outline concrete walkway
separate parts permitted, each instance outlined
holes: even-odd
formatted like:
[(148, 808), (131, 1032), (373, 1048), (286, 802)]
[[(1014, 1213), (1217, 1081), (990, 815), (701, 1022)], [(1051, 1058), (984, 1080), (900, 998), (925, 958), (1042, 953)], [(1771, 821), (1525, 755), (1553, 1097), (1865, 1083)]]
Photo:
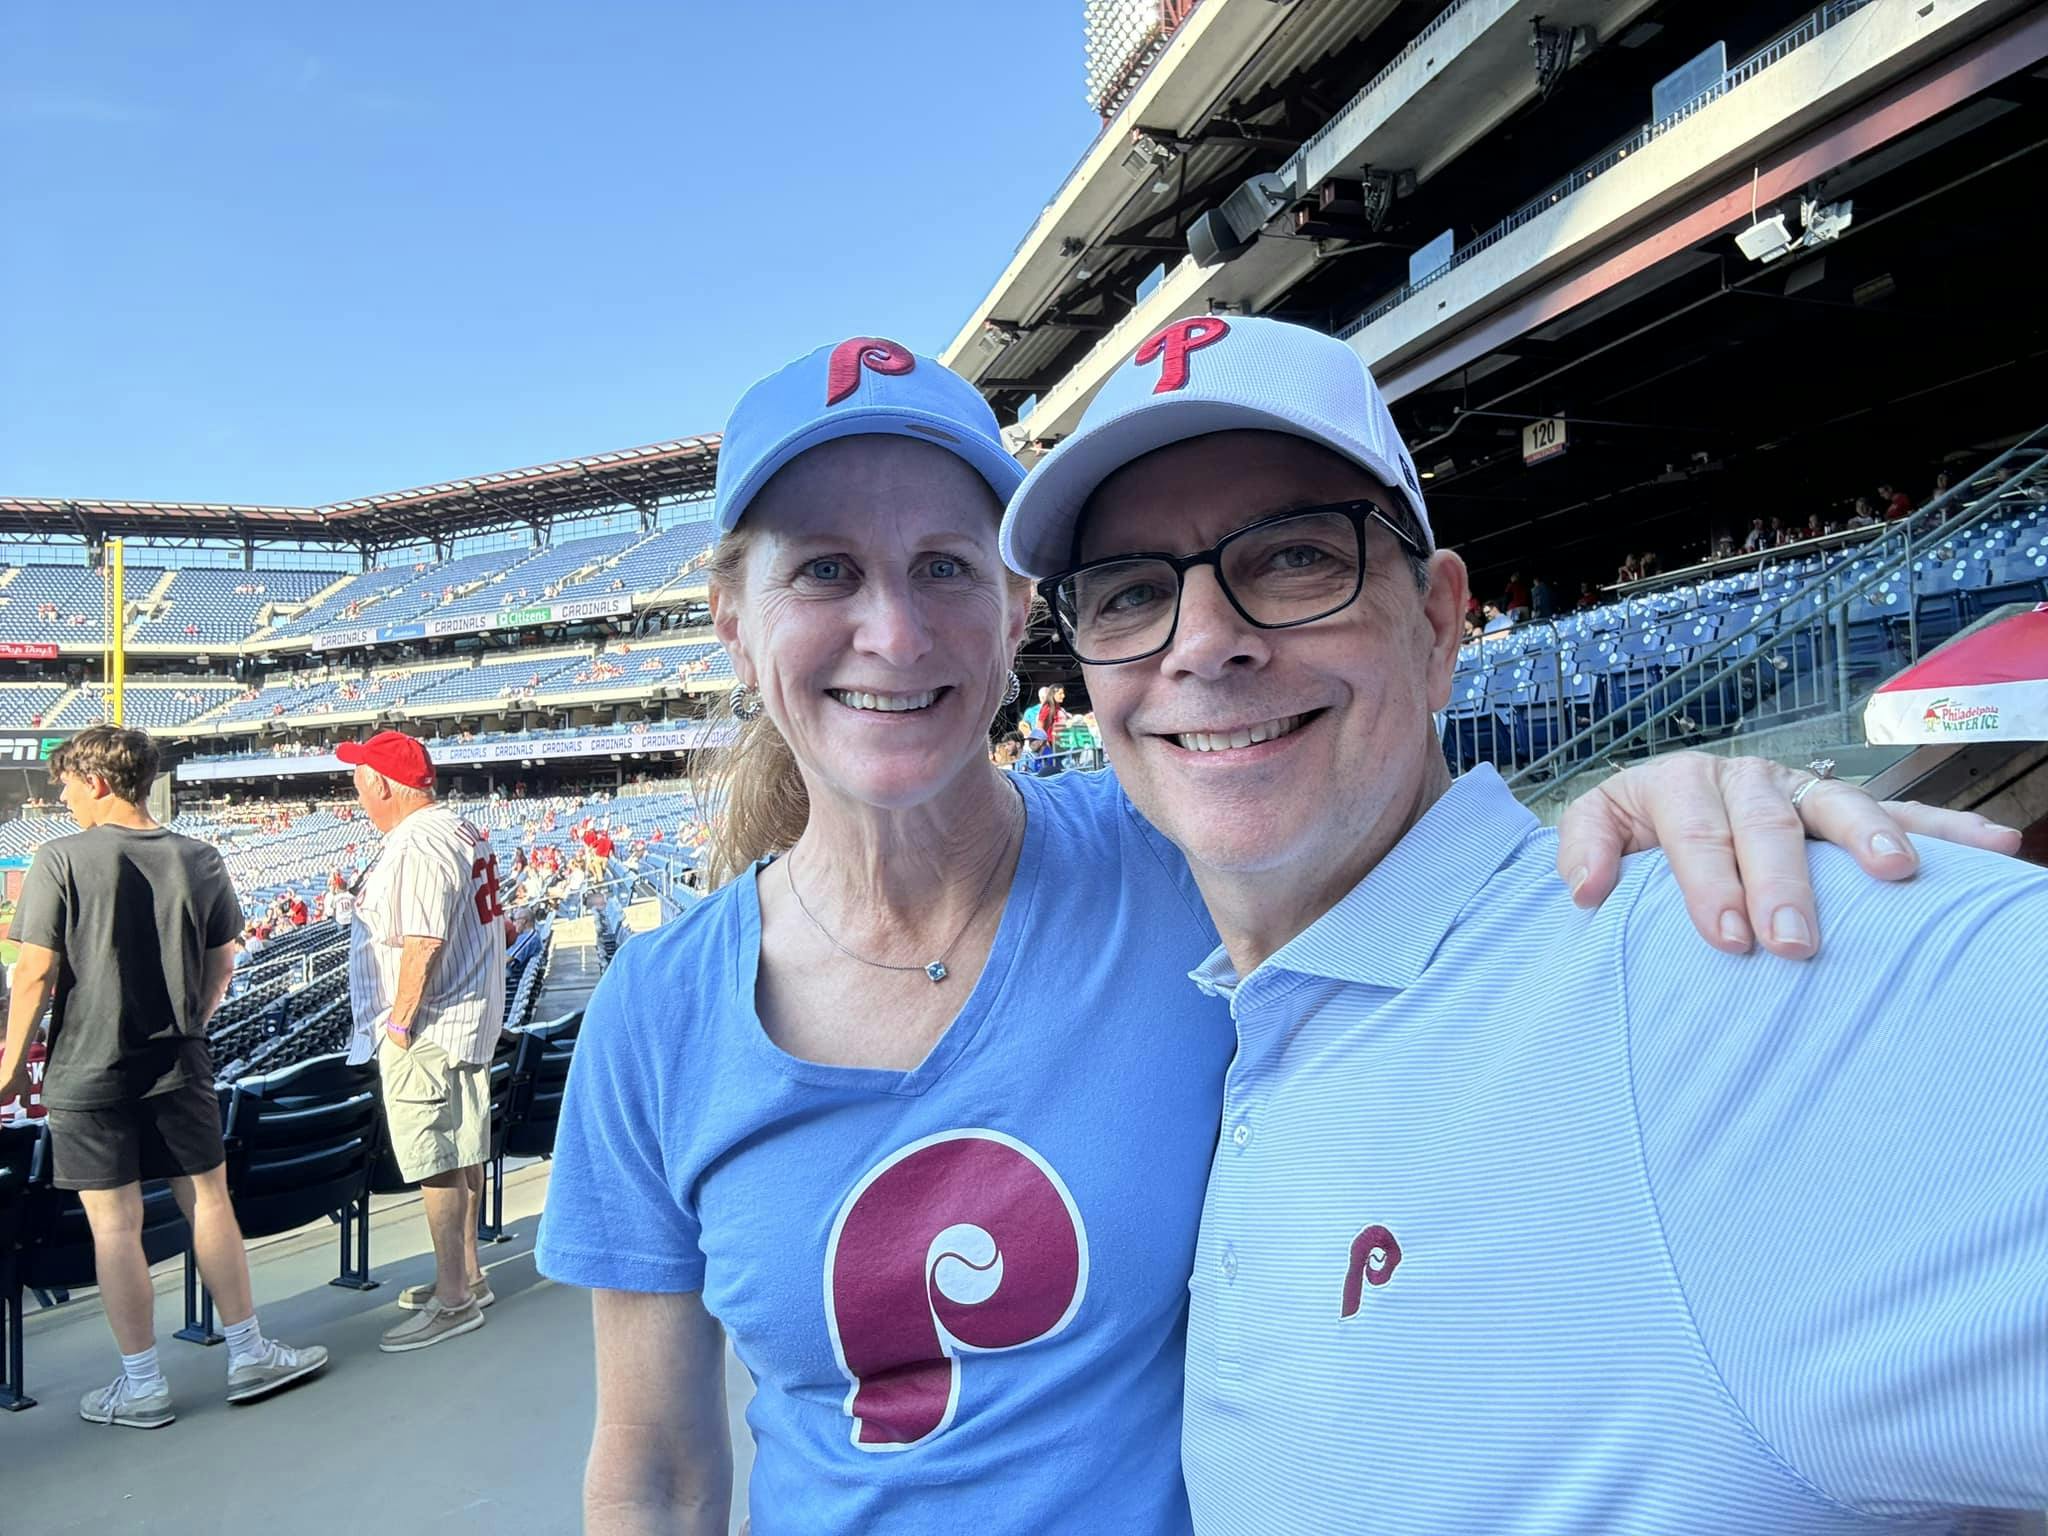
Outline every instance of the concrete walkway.
[[(397, 1291), (432, 1277), (430, 1246), (416, 1196), (379, 1202), (372, 1224), (372, 1271), (383, 1284), (367, 1294), (335, 1288), (336, 1230), (327, 1224), (257, 1245), (250, 1258), (264, 1330), (293, 1344), (324, 1343), (335, 1357), (324, 1374), (266, 1401), (232, 1409), (224, 1403), (225, 1347), (200, 1348), (171, 1337), (182, 1320), (180, 1263), (157, 1269), (159, 1348), (179, 1417), (155, 1432), (89, 1425), (75, 1415), (78, 1398), (117, 1372), (118, 1358), (93, 1291), (26, 1319), (27, 1384), (39, 1407), (0, 1417), (0, 1532), (8, 1536), (267, 1536), (280, 1531), (299, 1536), (468, 1536), (546, 1536), (580, 1529), (580, 1480), (594, 1413), (588, 1297), (538, 1276), (530, 1248), (548, 1183), (545, 1163), (508, 1174), (505, 1210), (512, 1239), (483, 1252), (498, 1300), (482, 1330), (431, 1349), (392, 1357), (377, 1351), (378, 1335), (397, 1318)], [(728, 1357), (737, 1485), (743, 1491), (752, 1453), (742, 1418), (751, 1383)]]

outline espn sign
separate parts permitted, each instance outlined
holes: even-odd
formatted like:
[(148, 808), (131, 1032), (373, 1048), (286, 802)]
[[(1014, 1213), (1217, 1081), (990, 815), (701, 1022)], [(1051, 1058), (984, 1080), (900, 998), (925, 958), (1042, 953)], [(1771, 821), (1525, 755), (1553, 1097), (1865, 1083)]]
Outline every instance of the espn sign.
[(32, 767), (46, 761), (59, 745), (69, 738), (69, 733), (51, 735), (31, 733), (0, 732), (0, 766)]

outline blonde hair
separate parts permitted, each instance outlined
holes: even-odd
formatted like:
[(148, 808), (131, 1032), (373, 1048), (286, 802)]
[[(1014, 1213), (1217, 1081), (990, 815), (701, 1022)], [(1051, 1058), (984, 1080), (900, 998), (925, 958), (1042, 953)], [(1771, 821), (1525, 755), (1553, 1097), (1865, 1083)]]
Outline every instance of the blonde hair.
[[(706, 778), (709, 804), (706, 873), (713, 889), (741, 876), (764, 856), (786, 852), (803, 833), (809, 817), (808, 791), (795, 755), (764, 709), (750, 720), (734, 716), (729, 696), (711, 713), (712, 726), (731, 725), (736, 733), (731, 744), (714, 752)], [(738, 527), (719, 539), (710, 562), (710, 583), (727, 601), (744, 594), (746, 558), (752, 542), (747, 531)], [(1029, 590), (1028, 579), (1006, 572), (1013, 597)]]
[[(809, 815), (808, 791), (793, 753), (764, 709), (748, 720), (734, 715), (729, 697), (718, 705), (711, 717), (715, 726), (730, 725), (737, 732), (731, 744), (715, 751), (707, 778), (713, 812), (708, 818), (707, 875), (715, 888), (739, 876), (765, 855), (787, 851), (802, 833)], [(746, 530), (736, 528), (719, 539), (710, 564), (710, 584), (729, 599), (743, 593), (745, 561), (752, 542)]]

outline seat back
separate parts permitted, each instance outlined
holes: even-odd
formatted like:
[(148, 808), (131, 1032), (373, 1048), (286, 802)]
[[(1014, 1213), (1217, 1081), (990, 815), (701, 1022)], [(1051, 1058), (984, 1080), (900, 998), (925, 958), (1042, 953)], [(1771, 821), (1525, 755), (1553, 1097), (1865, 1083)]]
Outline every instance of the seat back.
[(503, 1153), (505, 1135), (511, 1118), (516, 1084), (516, 1069), (519, 1041), (516, 1033), (508, 1029), (501, 1032), (490, 1067), (489, 1080), (489, 1095), (491, 1134), (490, 1145), (493, 1158)]
[(29, 1199), (31, 1172), (41, 1128), (38, 1122), (24, 1120), (0, 1125), (0, 1251), (10, 1248), (18, 1238)]
[(548, 1156), (552, 1153), (575, 1044), (583, 1017), (581, 1011), (556, 1020), (537, 1022), (519, 1032), (514, 1071), (517, 1088), (503, 1148), (512, 1156)]
[(245, 1236), (264, 1236), (290, 1230), (340, 1210), (360, 1193), (378, 1137), (378, 1102), (374, 1068), (348, 1065), (343, 1055), (335, 1054), (310, 1059), (272, 1073), (244, 1078), (233, 1086), (225, 1120), (230, 1188)]
[[(44, 1289), (75, 1288), (95, 1283), (94, 1245), (84, 1210), (75, 1193), (54, 1188), (51, 1136), (46, 1124), (37, 1129), (30, 1162), (29, 1182), (18, 1235), (22, 1257), (19, 1277), (25, 1285)], [(153, 1265), (181, 1253), (189, 1242), (189, 1228), (166, 1182), (156, 1181), (142, 1185), (143, 1215), (142, 1243), (147, 1260)]]

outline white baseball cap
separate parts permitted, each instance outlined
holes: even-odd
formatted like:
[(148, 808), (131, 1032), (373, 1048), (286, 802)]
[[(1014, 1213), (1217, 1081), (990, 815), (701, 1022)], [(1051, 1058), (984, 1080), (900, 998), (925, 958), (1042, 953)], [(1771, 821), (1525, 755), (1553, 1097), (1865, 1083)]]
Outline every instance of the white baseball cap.
[(1004, 503), (1023, 479), (1023, 467), (1005, 450), (993, 410), (971, 385), (943, 365), (887, 339), (859, 335), (815, 351), (757, 382), (740, 398), (724, 428), (716, 476), (715, 527), (721, 535), (735, 527), (751, 501), (776, 472), (805, 450), (842, 437), (872, 434), (897, 435), (930, 442), (954, 453), (977, 471)]
[(1342, 341), (1302, 326), (1266, 318), (1204, 315), (1175, 321), (1148, 339), (1114, 371), (1088, 407), (1077, 430), (1036, 465), (1010, 503), (1000, 534), (1003, 557), (1014, 570), (1033, 577), (1051, 576), (1072, 564), (1073, 539), (1082, 509), (1097, 487), (1117, 469), (1158, 448), (1217, 432), (1254, 428), (1288, 434), (1319, 444), (1354, 462), (1406, 501), (1426, 547), (1435, 545), (1414, 464), (1374, 380), (1359, 355)]

